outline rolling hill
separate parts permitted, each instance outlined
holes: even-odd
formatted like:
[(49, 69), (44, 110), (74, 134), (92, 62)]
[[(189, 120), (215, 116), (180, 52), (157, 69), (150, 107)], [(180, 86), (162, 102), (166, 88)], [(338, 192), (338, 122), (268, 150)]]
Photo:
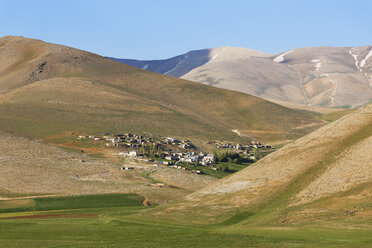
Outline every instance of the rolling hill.
[[(151, 165), (139, 163), (135, 165), (125, 162), (114, 162), (96, 158), (90, 155), (69, 149), (63, 149), (45, 144), (42, 142), (15, 136), (0, 132), (0, 202), (4, 200), (24, 200), (44, 196), (78, 195), (87, 194), (134, 193), (138, 194), (146, 198), (147, 203), (159, 203), (184, 196), (198, 188), (204, 187), (216, 179), (208, 176), (200, 178), (200, 176), (180, 170), (172, 170), (168, 168), (155, 168)], [(155, 179), (145, 176), (153, 173), (162, 178), (162, 183), (174, 186), (161, 188), (151, 185)], [(136, 166), (133, 171), (118, 170), (122, 166)], [(185, 182), (193, 182), (188, 184)]]
[(241, 134), (251, 136), (268, 141), (279, 141), (298, 138), (323, 124), (311, 114), (289, 109), (265, 100), (241, 93), (216, 88), (140, 69), (107, 59), (98, 55), (72, 48), (21, 37), (6, 36), (0, 39), (0, 129), (20, 136), (41, 138), (66, 131), (72, 131), (96, 134), (106, 132), (131, 132), (145, 134), (182, 137), (201, 144), (208, 139), (242, 140), (242, 138), (232, 131), (238, 129)]
[[(237, 91), (257, 96), (272, 101), (293, 103), (310, 106), (323, 107), (332, 107), (355, 108), (366, 105), (372, 98), (372, 46), (364, 46), (362, 47), (319, 47), (294, 49), (275, 55), (271, 55), (243, 48), (223, 47), (209, 50), (208, 57), (205, 51), (202, 56), (194, 55), (191, 59), (185, 54), (168, 60), (156, 61), (156, 68), (147, 66), (145, 62), (121, 60), (121, 62), (166, 74), (167, 73), (178, 72), (171, 75), (183, 78), (192, 81), (221, 88)], [(169, 66), (167, 71), (158, 69), (165, 63)], [(175, 61), (175, 58), (184, 59)], [(170, 60), (175, 62), (169, 65)], [(194, 66), (189, 65), (195, 61)]]
[[(116, 163), (95, 158), (91, 155), (50, 146), (34, 139), (52, 140), (66, 132), (98, 133), (107, 132), (130, 132), (188, 138), (201, 144), (208, 139), (220, 139), (242, 140), (236, 133), (273, 141), (299, 137), (325, 124), (306, 111), (296, 111), (256, 97), (233, 91), (225, 90), (139, 69), (84, 51), (31, 39), (7, 36), (0, 39), (0, 203), (1, 221), (0, 246), (34, 247), (59, 246), (105, 247), (126, 244), (132, 247), (191, 247), (248, 247), (350, 247), (354, 244), (369, 248), (372, 213), (371, 170), (372, 105), (356, 111), (346, 110), (350, 114), (299, 139), (264, 158), (255, 164), (222, 180), (164, 167), (155, 168), (150, 164), (132, 163), (133, 171), (118, 170), (126, 161)], [(145, 203), (173, 201), (153, 208), (140, 206), (143, 199)], [(105, 194), (88, 196), (60, 197), (56, 195)], [(108, 193), (137, 193), (142, 196), (110, 194)], [(171, 187), (153, 186), (158, 180)], [(215, 53), (214, 61), (221, 56)], [(339, 117), (326, 116), (332, 120)]]
[[(372, 182), (372, 104), (343, 117), (333, 123), (329, 124), (269, 155), (252, 166), (230, 176), (222, 179), (180, 200), (153, 210), (152, 215), (157, 216), (167, 215), (165, 218), (180, 221), (182, 216), (188, 216), (183, 222), (206, 223), (222, 222), (232, 217), (232, 225), (236, 220), (236, 228), (242, 228), (254, 225), (260, 225), (264, 226), (308, 224), (320, 226), (345, 226), (359, 228), (371, 228), (372, 204), (371, 186)], [(363, 227), (357, 226), (363, 222)]]

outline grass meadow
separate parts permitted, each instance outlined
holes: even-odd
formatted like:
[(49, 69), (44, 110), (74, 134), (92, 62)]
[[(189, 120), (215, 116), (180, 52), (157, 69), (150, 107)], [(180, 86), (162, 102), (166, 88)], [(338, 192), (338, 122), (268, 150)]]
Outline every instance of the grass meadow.
[(370, 232), (359, 230), (315, 227), (309, 226), (285, 227), (281, 228), (267, 227), (241, 226), (242, 221), (248, 221), (250, 214), (238, 214), (226, 221), (213, 225), (180, 225), (176, 223), (163, 224), (155, 220), (141, 219), (141, 212), (151, 207), (143, 207), (141, 196), (130, 194), (108, 194), (106, 195), (97, 195), (28, 199), (29, 209), (20, 209), (17, 205), (17, 200), (0, 202), (0, 207), (7, 205), (0, 214), (0, 247), (8, 248), (15, 247), (25, 248), (42, 247), (97, 247), (101, 248), (118, 247), (214, 247), (364, 247), (371, 247), (372, 239)]

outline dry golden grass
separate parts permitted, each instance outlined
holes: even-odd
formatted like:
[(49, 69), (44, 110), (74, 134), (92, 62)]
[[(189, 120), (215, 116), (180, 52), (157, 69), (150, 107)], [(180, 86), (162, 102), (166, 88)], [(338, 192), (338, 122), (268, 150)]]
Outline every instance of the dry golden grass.
[[(315, 220), (322, 221), (347, 217), (346, 210), (353, 210), (353, 205), (360, 212), (369, 213), (372, 206), (370, 190), (370, 183), (372, 183), (372, 155), (371, 151), (372, 133), (372, 104), (362, 109), (354, 112), (300, 139), (269, 155), (255, 164), (243, 170), (216, 182), (199, 191), (195, 192), (168, 206), (164, 206), (152, 210), (151, 214), (161, 216), (165, 215), (169, 218), (179, 219), (183, 215), (191, 216), (187, 221), (204, 223), (217, 222), (232, 216), (236, 213), (247, 211), (252, 213), (256, 217), (248, 218), (246, 224), (251, 223), (271, 224), (276, 222), (288, 224), (310, 222)], [(327, 207), (332, 202), (333, 207)], [(359, 215), (355, 214), (356, 221)]]
[[(311, 114), (294, 110), (248, 95), (207, 86), (142, 70), (113, 61), (94, 54), (71, 48), (20, 37), (2, 37), (0, 41), (3, 45), (0, 54), (0, 124), (2, 130), (29, 137), (44, 137), (67, 131), (74, 131), (95, 133), (110, 132), (124, 132), (149, 133), (154, 135), (173, 136), (190, 139), (201, 144), (206, 140), (219, 138), (239, 141), (243, 139), (230, 130), (237, 129), (249, 136), (267, 141), (294, 139), (300, 137), (322, 125), (322, 121), (318, 120)], [(309, 128), (308, 124), (315, 124)]]
[[(185, 181), (192, 180), (194, 188), (202, 188), (216, 179), (193, 174), (180, 170), (175, 173), (171, 173), (172, 182), (166, 180), (163, 182), (171, 185), (175, 182), (179, 183), (172, 185), (178, 187), (167, 187), (161, 188), (152, 186), (152, 179), (144, 175), (148, 172), (155, 172), (160, 177), (166, 179), (169, 172), (166, 168), (154, 168), (149, 164), (131, 164), (127, 162), (112, 163), (105, 160), (93, 158), (86, 154), (65, 151), (61, 149), (44, 144), (40, 142), (5, 134), (0, 134), (0, 159), (1, 163), (0, 168), (0, 200), (5, 199), (27, 199), (30, 197), (39, 197), (42, 195), (69, 195), (92, 194), (115, 193), (136, 193), (146, 197), (147, 203), (158, 203), (175, 199), (187, 195), (195, 189), (187, 186)], [(127, 171), (119, 170), (119, 166), (133, 166), (137, 168), (132, 171)], [(22, 200), (16, 203), (22, 204)], [(0, 204), (0, 208), (4, 207)]]

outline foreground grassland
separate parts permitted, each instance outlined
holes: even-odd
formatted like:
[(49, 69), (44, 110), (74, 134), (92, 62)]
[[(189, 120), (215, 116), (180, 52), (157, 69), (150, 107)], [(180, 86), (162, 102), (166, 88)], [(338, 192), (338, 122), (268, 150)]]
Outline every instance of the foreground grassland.
[[(242, 220), (246, 220), (249, 215), (243, 214), (237, 215), (225, 222), (214, 225), (202, 225), (184, 226), (175, 224), (163, 224), (152, 221), (143, 221), (138, 213), (148, 208), (142, 205), (142, 197), (135, 195), (110, 194), (104, 195), (81, 196), (33, 199), (29, 201), (30, 207), (41, 211), (12, 212), (11, 205), (17, 208), (17, 201), (11, 201), (6, 212), (0, 214), (0, 247), (88, 247), (208, 247), (370, 247), (372, 240), (370, 232), (353, 229), (348, 230), (333, 228), (325, 228), (310, 226), (260, 227), (248, 226), (244, 227), (239, 224)], [(0, 207), (6, 205), (8, 201), (0, 201)], [(134, 219), (133, 214), (137, 214)]]

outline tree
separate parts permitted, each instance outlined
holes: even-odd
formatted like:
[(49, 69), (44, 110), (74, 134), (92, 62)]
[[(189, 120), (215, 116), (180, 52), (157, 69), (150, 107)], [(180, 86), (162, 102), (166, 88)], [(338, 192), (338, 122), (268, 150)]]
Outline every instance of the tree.
[(219, 157), (219, 151), (217, 150), (213, 150), (214, 158), (214, 162), (216, 163), (220, 162)]
[(261, 151), (260, 153), (259, 149), (255, 149), (254, 154), (255, 157), (258, 161), (261, 157)]
[(145, 146), (146, 145), (142, 144), (140, 150), (141, 155), (142, 154), (146, 154), (146, 151)]
[(162, 148), (160, 147), (158, 147), (157, 155), (160, 159), (162, 156)]
[(220, 170), (222, 172), (228, 172), (229, 170), (229, 169), (228, 165), (223, 164), (223, 165), (218, 166), (218, 170)]

